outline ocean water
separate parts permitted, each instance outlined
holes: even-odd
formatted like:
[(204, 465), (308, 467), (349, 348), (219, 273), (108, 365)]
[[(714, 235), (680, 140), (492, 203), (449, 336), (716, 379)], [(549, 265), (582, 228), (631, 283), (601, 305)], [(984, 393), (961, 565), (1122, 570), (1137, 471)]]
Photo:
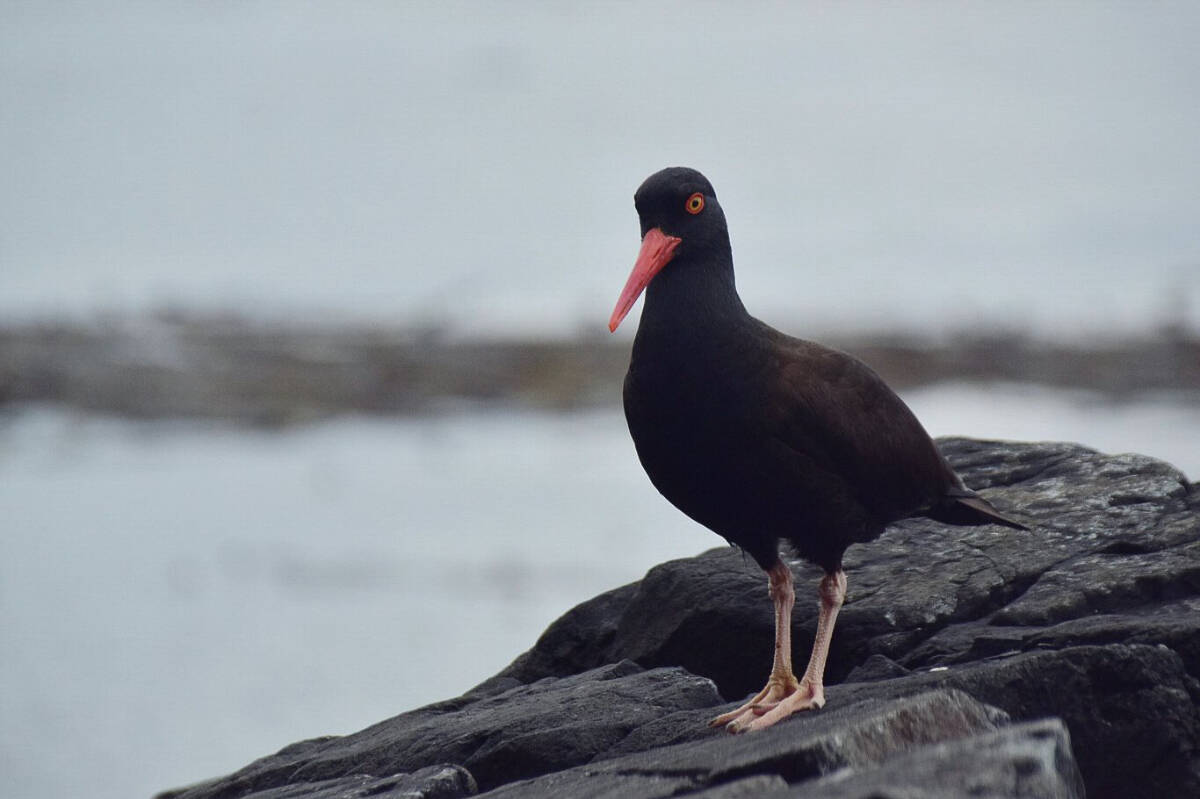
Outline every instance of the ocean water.
[(0, 318), (130, 312), (169, 306), (309, 318), (349, 317), (440, 324), (475, 332), (602, 330), (639, 245), (631, 194), (646, 175), (669, 164), (694, 165), (712, 178), (730, 221), (741, 289), (749, 308), (771, 319), (801, 319), (812, 329), (1004, 327), (1061, 337), (1152, 330), (1168, 319), (1200, 326), (1200, 164), (1194, 153), (1200, 123), (1200, 5), (1188, 2), (1080, 4), (609, 3), (584, 5), (460, 3), (163, 3), (146, 0), (103, 4), (3, 3), (0, 13)]
[[(299, 739), (354, 731), (399, 712), (461, 693), (507, 665), (556, 617), (580, 601), (637, 578), (658, 562), (723, 544), (720, 539), (686, 519), (658, 496), (640, 470), (619, 410), (555, 415), (461, 412), (420, 419), (345, 419), (273, 434), (175, 423), (134, 423), (50, 410), (30, 410), (0, 418), (0, 615), (0, 795), (13, 799), (55, 796), (134, 797), (224, 773)], [(1107, 451), (1137, 451), (1164, 458), (1197, 476), (1200, 420), (1194, 409), (1168, 404), (1111, 405), (1091, 396), (1016, 386), (977, 387), (952, 385), (913, 392), (906, 397), (933, 433), (1082, 441)]]

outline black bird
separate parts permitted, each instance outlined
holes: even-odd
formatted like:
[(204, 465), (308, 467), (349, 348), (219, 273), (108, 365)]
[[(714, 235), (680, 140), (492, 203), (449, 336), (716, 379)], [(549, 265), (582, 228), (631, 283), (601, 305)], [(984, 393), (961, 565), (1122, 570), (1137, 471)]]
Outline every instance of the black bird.
[[(955, 524), (999, 524), (1026, 530), (962, 484), (909, 408), (869, 367), (847, 354), (782, 334), (748, 314), (736, 291), (730, 242), (725, 217), (709, 181), (694, 169), (674, 167), (650, 175), (634, 195), (642, 233), (641, 250), (608, 325), (613, 332), (644, 289), (647, 295), (624, 384), (624, 409), (639, 458), (654, 486), (683, 513), (746, 550), (766, 572), (775, 611), (775, 655), (767, 686), (747, 704), (712, 721), (734, 732), (765, 728), (799, 710), (823, 706), (823, 672), (834, 625), (847, 588), (841, 558), (849, 545), (877, 538), (889, 523), (915, 515)], [(799, 555), (823, 568), (818, 627), (809, 664), (798, 681), (791, 668), (790, 614), (794, 601), (793, 575), (779, 556), (779, 541), (789, 541)]]

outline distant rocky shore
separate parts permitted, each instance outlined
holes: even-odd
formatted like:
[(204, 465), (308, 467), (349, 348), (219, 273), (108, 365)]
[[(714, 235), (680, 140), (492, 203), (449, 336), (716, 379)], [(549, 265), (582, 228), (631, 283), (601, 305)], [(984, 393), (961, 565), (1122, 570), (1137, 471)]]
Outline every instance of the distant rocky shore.
[[(85, 324), (51, 323), (0, 326), (0, 409), (38, 402), (140, 419), (197, 418), (267, 426), (302, 423), (344, 413), (417, 414), (459, 404), (493, 403), (514, 408), (557, 410), (617, 405), (630, 341), (605, 335), (555, 339), (466, 339), (432, 329), (266, 323), (237, 318), (162, 314), (148, 317), (116, 318)], [(966, 333), (933, 339), (899, 334), (820, 339), (861, 357), (899, 389), (945, 381), (1006, 381), (1085, 389), (1119, 400), (1150, 393), (1171, 395), (1179, 401), (1200, 403), (1200, 337), (1182, 330), (1165, 330), (1151, 337), (1088, 344), (1057, 344), (1004, 333)]]
[[(352, 735), (297, 742), (228, 776), (163, 794), (161, 799), (352, 799), (356, 797), (575, 797), (732, 799), (736, 797), (874, 799), (881, 797), (1157, 797), (1183, 799), (1200, 796), (1200, 488), (1167, 464), (1139, 455), (1106, 456), (1075, 444), (1019, 444), (943, 438), (938, 444), (964, 479), (1005, 508), (1019, 508), (1030, 532), (997, 527), (954, 528), (917, 518), (894, 525), (880, 539), (847, 552), (848, 595), (832, 644), (825, 709), (799, 714), (765, 731), (734, 737), (704, 723), (760, 686), (772, 641), (772, 613), (761, 570), (729, 547), (656, 566), (639, 582), (615, 588), (568, 611), (504, 671), (461, 696), (390, 718)], [(798, 658), (811, 645), (816, 619), (815, 568), (799, 562), (793, 641)]]

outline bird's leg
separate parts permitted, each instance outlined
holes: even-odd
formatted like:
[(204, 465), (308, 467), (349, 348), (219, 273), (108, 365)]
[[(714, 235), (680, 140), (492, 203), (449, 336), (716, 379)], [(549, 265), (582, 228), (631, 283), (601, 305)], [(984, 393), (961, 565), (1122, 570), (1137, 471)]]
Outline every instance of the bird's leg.
[(741, 707), (717, 717), (710, 722), (712, 727), (728, 726), (731, 731), (738, 731), (740, 725), (756, 717), (755, 711), (773, 707), (782, 700), (796, 691), (799, 684), (792, 670), (791, 655), (791, 614), (795, 599), (793, 578), (789, 567), (781, 559), (767, 570), (769, 594), (774, 604), (775, 618), (775, 649), (772, 669), (766, 685), (755, 697)]
[(760, 715), (747, 723), (741, 724), (735, 731), (764, 729), (798, 711), (824, 706), (823, 675), (836, 618), (844, 600), (847, 582), (845, 572), (839, 569), (824, 576), (819, 585), (820, 605), (817, 630), (809, 663), (797, 689)]

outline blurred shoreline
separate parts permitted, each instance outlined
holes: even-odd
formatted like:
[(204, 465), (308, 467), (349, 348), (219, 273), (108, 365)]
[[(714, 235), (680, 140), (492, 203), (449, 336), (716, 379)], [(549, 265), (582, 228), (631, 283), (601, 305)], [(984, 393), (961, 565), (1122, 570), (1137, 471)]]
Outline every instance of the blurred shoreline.
[[(458, 336), (442, 328), (342, 324), (310, 325), (255, 321), (244, 317), (170, 312), (138, 317), (113, 317), (91, 322), (39, 322), (0, 326), (0, 412), (40, 403), (133, 419), (201, 419), (271, 428), (311, 422), (346, 413), (416, 415), (462, 406), (558, 411), (616, 406), (631, 344), (628, 338), (586, 335), (556, 338), (477, 338)], [(1110, 339), (1093, 343), (1045, 341), (1019, 332), (989, 331), (927, 336), (900, 332), (816, 337), (863, 359), (899, 391), (950, 381), (966, 383), (1020, 383), (1089, 391), (1115, 403), (1152, 397), (1185, 404), (1200, 404), (1200, 337), (1181, 326), (1168, 326), (1151, 335)]]

